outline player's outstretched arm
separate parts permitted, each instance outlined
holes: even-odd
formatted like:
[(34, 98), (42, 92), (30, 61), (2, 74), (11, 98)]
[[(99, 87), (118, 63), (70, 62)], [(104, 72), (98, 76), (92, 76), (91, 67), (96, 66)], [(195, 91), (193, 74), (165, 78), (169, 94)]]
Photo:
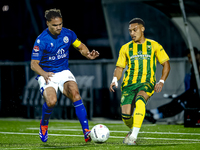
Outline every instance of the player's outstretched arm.
[(109, 88), (111, 92), (115, 92), (113, 88), (114, 85), (117, 89), (118, 87), (118, 80), (121, 78), (124, 68), (117, 66), (115, 70), (114, 69), (114, 74), (113, 79), (110, 85), (110, 88)]
[(94, 59), (98, 57), (100, 55), (99, 52), (94, 50), (91, 52), (89, 50), (85, 45), (86, 44), (81, 43), (79, 47), (78, 48), (79, 52), (88, 59)]
[(155, 93), (156, 91), (157, 93), (162, 91), (162, 88), (164, 84), (164, 82), (167, 78), (169, 74), (170, 70), (170, 66), (169, 61), (167, 61), (162, 64), (163, 68), (162, 71), (162, 75), (159, 82), (155, 85), (154, 89)]
[(53, 76), (52, 75), (55, 73), (51, 72), (46, 72), (40, 67), (39, 62), (41, 61), (37, 60), (31, 60), (31, 69), (39, 75), (43, 76), (47, 84), (49, 80), (50, 82), (51, 79), (49, 78)]

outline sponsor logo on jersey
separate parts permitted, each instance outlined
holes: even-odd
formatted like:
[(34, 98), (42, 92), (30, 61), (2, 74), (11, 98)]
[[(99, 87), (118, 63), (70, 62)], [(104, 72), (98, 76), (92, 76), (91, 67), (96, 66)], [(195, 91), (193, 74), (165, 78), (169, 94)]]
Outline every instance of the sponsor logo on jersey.
[(152, 49), (152, 45), (147, 45), (147, 49), (148, 51)]
[(130, 57), (131, 61), (138, 60), (143, 60), (141, 59), (146, 60), (150, 60), (151, 59), (151, 55), (146, 54), (142, 54), (141, 50), (140, 52), (139, 50), (138, 55), (134, 55)]
[(65, 53), (65, 50), (64, 49), (60, 49), (58, 50), (56, 55), (60, 55)]
[(64, 43), (68, 43), (69, 41), (69, 39), (66, 35), (63, 39)]
[(38, 52), (39, 50), (39, 46), (34, 46), (34, 48), (33, 48), (35, 52)]
[(56, 56), (51, 56), (50, 55), (49, 60), (53, 60), (58, 59), (59, 61), (59, 59), (67, 57), (68, 53), (67, 52), (66, 54), (64, 49), (59, 49), (56, 54)]
[(38, 57), (39, 55), (39, 53), (33, 53), (33, 55), (32, 53), (33, 57)]
[(142, 55), (143, 52), (142, 51), (138, 51), (138, 55)]
[(38, 38), (37, 43), (40, 44), (40, 39), (39, 40)]
[(49, 43), (51, 44), (51, 47), (55, 46), (52, 44), (54, 43)]

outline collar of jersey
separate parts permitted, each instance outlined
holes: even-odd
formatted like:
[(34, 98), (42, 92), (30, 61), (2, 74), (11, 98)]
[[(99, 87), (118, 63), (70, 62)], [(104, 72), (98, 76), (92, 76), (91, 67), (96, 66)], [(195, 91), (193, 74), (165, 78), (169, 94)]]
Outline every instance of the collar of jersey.
[(47, 29), (48, 34), (54, 39), (58, 39), (56, 38), (60, 35), (55, 35), (51, 34), (51, 32)]

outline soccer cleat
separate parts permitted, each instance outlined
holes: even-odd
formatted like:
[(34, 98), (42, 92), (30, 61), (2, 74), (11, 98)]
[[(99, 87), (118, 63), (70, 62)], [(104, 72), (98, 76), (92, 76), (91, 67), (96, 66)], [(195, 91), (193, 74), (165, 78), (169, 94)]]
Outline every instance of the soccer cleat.
[(145, 119), (154, 124), (155, 124), (157, 120), (156, 121), (153, 117), (153, 113), (152, 113), (148, 110), (146, 110)]
[(126, 136), (123, 141), (124, 144), (127, 144), (129, 139), (130, 134), (131, 136), (132, 130), (130, 130)]
[(128, 140), (127, 145), (138, 145), (136, 143), (136, 139), (130, 136), (129, 136)]
[(91, 130), (85, 129), (84, 135), (85, 141), (86, 143), (91, 141), (91, 135), (90, 137)]
[(48, 125), (41, 125), (41, 120), (40, 123), (40, 129), (39, 134), (40, 138), (42, 141), (43, 142), (47, 142), (48, 138)]

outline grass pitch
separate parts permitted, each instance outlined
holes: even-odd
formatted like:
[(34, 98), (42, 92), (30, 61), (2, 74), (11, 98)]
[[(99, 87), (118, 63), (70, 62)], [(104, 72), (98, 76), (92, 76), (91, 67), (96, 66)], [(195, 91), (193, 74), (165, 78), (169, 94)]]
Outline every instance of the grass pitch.
[(0, 149), (45, 149), (45, 150), (49, 149), (53, 150), (57, 149), (90, 150), (122, 150), (126, 149), (127, 150), (131, 149), (138, 150), (146, 149), (150, 150), (177, 149), (186, 150), (184, 149), (196, 150), (200, 150), (200, 128), (186, 128), (182, 125), (173, 125), (151, 124), (143, 124), (143, 125), (138, 136), (137, 145), (135, 146), (129, 146), (122, 143), (123, 139), (129, 131), (122, 121), (89, 121), (90, 129), (95, 125), (100, 123), (105, 125), (109, 128), (110, 132), (110, 138), (105, 142), (107, 143), (99, 144), (93, 142), (85, 143), (81, 127), (78, 121), (65, 120), (63, 121), (54, 120), (50, 120), (49, 127), (49, 140), (45, 143), (41, 142), (39, 135), (39, 120), (13, 119), (0, 119)]

